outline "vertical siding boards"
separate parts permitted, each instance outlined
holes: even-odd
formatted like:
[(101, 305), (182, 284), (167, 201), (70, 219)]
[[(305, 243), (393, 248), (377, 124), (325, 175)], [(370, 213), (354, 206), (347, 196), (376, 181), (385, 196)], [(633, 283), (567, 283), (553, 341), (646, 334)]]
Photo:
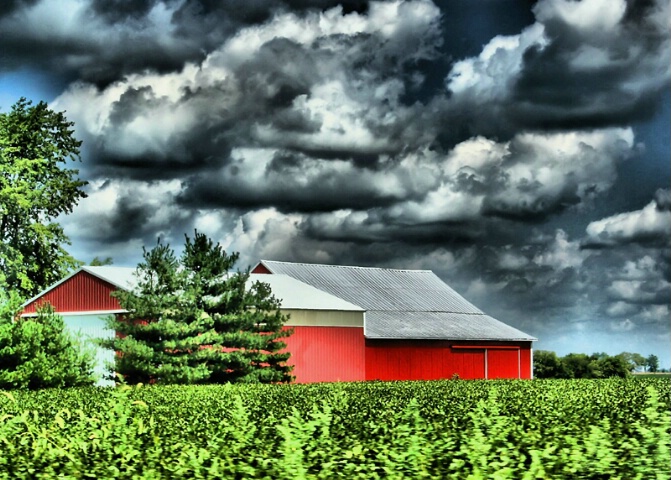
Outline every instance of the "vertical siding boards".
[(288, 363), (295, 366), (292, 373), (296, 378), (296, 383), (304, 383), (338, 381), (360, 381), (365, 379), (365, 346), (362, 327), (321, 327), (293, 326), (294, 334), (284, 340), (291, 355)]
[(57, 312), (115, 311), (121, 310), (118, 300), (110, 295), (116, 288), (107, 282), (85, 271), (79, 271), (74, 275), (28, 304), (24, 308), (23, 314), (35, 314), (38, 306), (47, 303), (51, 304)]
[(499, 378), (504, 379), (530, 378), (529, 364), (524, 368), (523, 361), (530, 361), (530, 344), (506, 342), (500, 346), (496, 341), (488, 344), (452, 341), (400, 340), (382, 340), (366, 339), (366, 380), (425, 380), (450, 379), (456, 375), (461, 379)]

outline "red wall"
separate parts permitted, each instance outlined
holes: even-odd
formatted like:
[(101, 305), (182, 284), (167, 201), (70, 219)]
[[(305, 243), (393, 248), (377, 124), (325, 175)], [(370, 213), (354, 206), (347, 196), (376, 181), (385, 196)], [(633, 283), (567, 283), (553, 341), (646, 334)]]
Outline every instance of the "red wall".
[(26, 306), (23, 313), (36, 313), (36, 307), (43, 303), (49, 302), (58, 312), (102, 311), (113, 310), (120, 310), (121, 308), (117, 299), (109, 296), (115, 289), (112, 285), (84, 271), (80, 271), (75, 275)]
[(456, 374), (460, 379), (497, 378), (530, 378), (530, 342), (467, 342), (416, 340), (366, 340), (366, 380), (417, 380), (450, 379)]
[(294, 334), (284, 340), (291, 355), (288, 363), (295, 366), (292, 373), (296, 378), (296, 383), (303, 383), (337, 381), (359, 381), (365, 379), (365, 344), (362, 327), (320, 327), (294, 326)]
[(259, 263), (250, 273), (257, 274), (271, 274), (271, 273), (263, 264)]
[(296, 326), (293, 335), (286, 339), (287, 348), (292, 354), (289, 363), (294, 366), (293, 374), (297, 383), (373, 380), (422, 380), (451, 379), (455, 374), (462, 379), (531, 378), (531, 342), (466, 342), (419, 340), (364, 340), (362, 328), (354, 327), (320, 327)]

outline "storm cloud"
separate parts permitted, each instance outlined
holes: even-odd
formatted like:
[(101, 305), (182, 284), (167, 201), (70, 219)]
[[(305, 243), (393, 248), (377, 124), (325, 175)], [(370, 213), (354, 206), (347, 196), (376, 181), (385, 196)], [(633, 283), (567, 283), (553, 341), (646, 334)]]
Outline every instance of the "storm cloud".
[[(112, 256), (117, 264), (136, 262), (143, 245), (152, 246), (158, 237), (178, 247), (185, 233), (202, 230), (251, 264), (261, 258), (283, 260), (432, 269), (490, 314), (548, 342), (544, 347), (566, 352), (580, 338), (598, 337), (619, 345), (633, 338), (640, 345), (668, 346), (670, 200), (668, 176), (646, 181), (646, 204), (626, 201), (608, 204), (626, 180), (621, 172), (668, 161), (668, 146), (650, 149), (641, 138), (651, 138), (644, 126), (660, 123), (671, 77), (668, 1), (606, 0), (515, 2), (488, 2), (478, 10), (462, 2), (434, 3), (428, 0), (335, 2), (322, 0), (186, 1), (15, 0), (0, 7), (0, 70), (31, 69), (50, 72), (66, 85), (50, 106), (66, 111), (84, 145), (81, 173), (89, 182), (88, 197), (62, 222), (76, 247), (90, 258)], [(472, 30), (456, 24), (459, 19), (482, 22)]]

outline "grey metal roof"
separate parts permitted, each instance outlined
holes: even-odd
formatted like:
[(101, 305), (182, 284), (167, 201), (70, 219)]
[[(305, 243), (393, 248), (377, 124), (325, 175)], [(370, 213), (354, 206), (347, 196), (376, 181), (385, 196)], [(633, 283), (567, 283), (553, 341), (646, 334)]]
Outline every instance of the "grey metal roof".
[(363, 312), (363, 308), (300, 281), (290, 276), (284, 275), (251, 274), (247, 282), (247, 287), (250, 288), (253, 283), (257, 281), (267, 283), (270, 287), (273, 295), (281, 301), (281, 307), (284, 309), (299, 310), (321, 310), (344, 311), (354, 311)]
[(135, 275), (136, 268), (132, 267), (108, 266), (82, 266), (81, 270), (85, 271), (115, 286), (124, 290), (132, 290), (137, 284), (137, 279)]
[(429, 270), (407, 270), (295, 263), (261, 260), (261, 264), (274, 274), (288, 275), (365, 309), (365, 335), (369, 338), (425, 338), (493, 340), (534, 340), (536, 339), (485, 314), (455, 291)]
[(376, 339), (390, 339), (394, 338), (472, 340), (484, 341), (489, 340), (504, 341), (532, 341), (536, 339), (485, 314), (469, 314), (449, 312), (430, 312), (368, 311), (365, 318), (365, 334), (367, 338)]

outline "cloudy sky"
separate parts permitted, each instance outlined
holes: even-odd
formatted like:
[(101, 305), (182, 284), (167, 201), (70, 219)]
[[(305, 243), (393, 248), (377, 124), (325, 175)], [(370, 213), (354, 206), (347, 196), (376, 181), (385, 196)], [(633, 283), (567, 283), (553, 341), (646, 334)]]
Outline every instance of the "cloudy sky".
[(489, 314), (541, 339), (535, 346), (562, 354), (629, 351), (659, 355), (663, 367), (671, 367), (671, 270), (670, 9), (669, 0), (408, 1), (250, 0), (12, 0), (0, 3), (0, 109), (7, 111), (20, 96), (46, 101), (76, 123), (76, 136), (84, 142), (80, 174), (88, 181), (87, 196), (71, 215), (60, 219), (72, 241), (71, 252), (80, 260), (112, 256), (116, 265), (136, 265), (143, 245), (154, 246), (158, 236), (177, 248), (196, 227), (241, 256), (241, 268), (263, 259), (406, 268), (430, 269)]

